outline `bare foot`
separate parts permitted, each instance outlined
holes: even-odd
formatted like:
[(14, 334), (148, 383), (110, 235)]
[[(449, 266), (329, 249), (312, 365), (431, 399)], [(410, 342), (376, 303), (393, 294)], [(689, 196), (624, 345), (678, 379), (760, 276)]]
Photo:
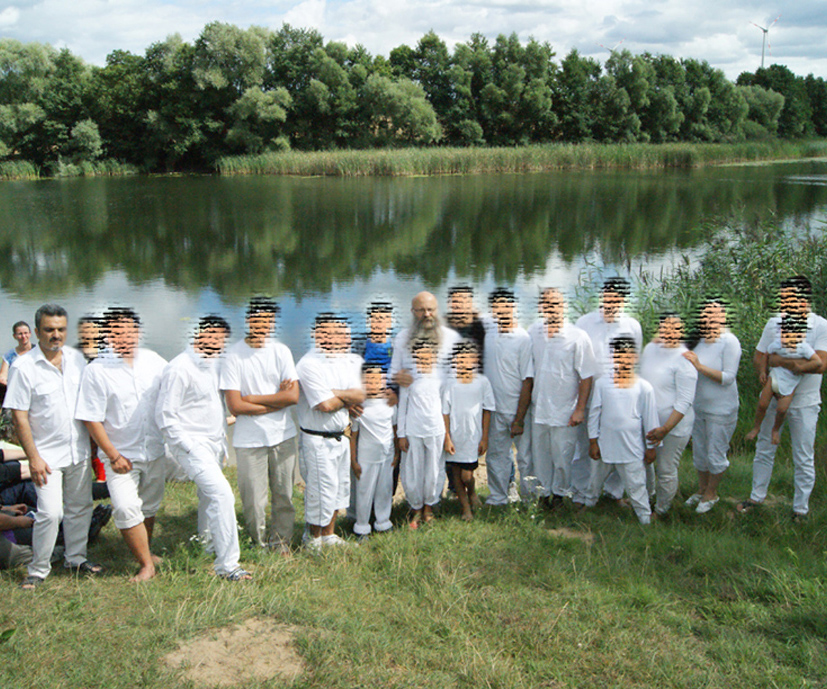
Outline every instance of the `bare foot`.
[(409, 527), (413, 529), (417, 529), (420, 523), (421, 519), (421, 515), (419, 511), (414, 512), (409, 521)]
[(462, 511), (461, 519), (467, 522), (469, 522), (473, 520), (473, 515), (472, 511), (469, 507), (468, 509)]
[(754, 428), (746, 434), (745, 437), (746, 440), (754, 440), (757, 436), (759, 434), (760, 428)]
[(434, 520), (434, 516), (432, 510), (430, 506), (426, 505), (423, 509), (423, 518), (424, 522), (429, 523)]
[(154, 565), (158, 566), (159, 565), (163, 562), (163, 558), (154, 554), (151, 554), (151, 558)]
[(474, 492), (469, 494), (469, 499), (470, 503), (473, 508), (479, 508), (481, 505), (481, 501), (478, 495)]
[(156, 571), (154, 565), (146, 566), (140, 568), (137, 574), (133, 577), (129, 579), (129, 583), (137, 583), (147, 581), (152, 578), (156, 575)]
[(780, 430), (773, 430), (771, 434), (771, 443), (774, 445), (779, 445), (780, 443), (780, 436), (781, 438)]

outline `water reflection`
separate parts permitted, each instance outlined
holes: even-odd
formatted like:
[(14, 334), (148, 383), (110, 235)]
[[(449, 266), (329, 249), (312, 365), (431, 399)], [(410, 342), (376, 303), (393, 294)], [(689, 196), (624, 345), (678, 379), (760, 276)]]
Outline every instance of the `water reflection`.
[[(217, 301), (238, 307), (254, 292), (270, 293), (296, 303), (330, 300), (336, 289), (364, 293), (366, 302), (381, 283), (405, 280), (437, 290), (451, 280), (508, 284), (547, 275), (551, 258), (576, 275), (585, 255), (611, 263), (646, 262), (669, 251), (692, 248), (717, 229), (706, 221), (738, 211), (748, 222), (771, 215), (779, 222), (800, 222), (823, 216), (827, 201), (824, 163), (798, 163), (794, 165), (737, 167), (677, 172), (602, 172), (397, 179), (292, 179), (278, 178), (158, 177), (6, 183), (0, 185), (0, 283), (6, 300), (34, 302), (77, 298), (83, 293), (115, 298), (100, 290), (107, 279), (122, 275), (127, 294), (138, 286), (166, 299), (201, 308)], [(15, 316), (4, 307), (0, 326)]]

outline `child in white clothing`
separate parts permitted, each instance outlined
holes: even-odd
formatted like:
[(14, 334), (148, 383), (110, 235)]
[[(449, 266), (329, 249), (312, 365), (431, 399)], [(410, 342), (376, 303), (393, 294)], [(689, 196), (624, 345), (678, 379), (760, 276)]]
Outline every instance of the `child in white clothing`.
[(650, 383), (635, 374), (635, 365), (637, 357), (634, 339), (622, 336), (612, 340), (610, 345), (614, 375), (601, 377), (595, 385), (588, 421), (590, 457), (594, 460), (586, 502), (587, 507), (594, 506), (610, 471), (615, 468), (622, 479), (640, 523), (647, 525), (652, 517), (646, 485), (646, 474), (644, 464), (650, 464), (656, 460), (656, 448), (647, 444), (646, 435), (660, 425), (654, 391)]
[(408, 525), (416, 529), (421, 521), (430, 522), (433, 518), (432, 506), (439, 502), (441, 489), (444, 482), (444, 465), (442, 457), (445, 429), (441, 409), (441, 377), (436, 369), (438, 350), (436, 343), (430, 340), (421, 339), (412, 343), (411, 350), (416, 367), (414, 379), (410, 386), (401, 388), (398, 415), (398, 425), (399, 447), (403, 455), (401, 462), (400, 477), (412, 514)]
[(371, 533), (370, 517), (372, 509), (375, 516), (373, 528), (376, 532), (388, 531), (393, 527), (390, 518), (393, 494), (393, 471), (398, 462), (395, 450), (396, 408), (389, 405), (385, 392), (385, 376), (379, 363), (367, 363), (362, 366), (364, 388), (367, 396), (361, 416), (353, 422), (351, 432), (351, 468), (355, 477), (356, 519), (353, 530), (356, 535), (363, 538)]
[[(771, 438), (772, 445), (779, 445), (781, 430), (796, 389), (803, 376), (781, 366), (770, 368), (768, 375), (766, 369), (762, 373), (766, 380), (760, 393), (753, 428), (746, 436), (746, 440), (753, 440), (758, 436), (761, 426), (773, 397), (777, 400), (775, 421), (772, 429)], [(807, 328), (807, 320), (785, 314), (781, 320), (779, 336), (766, 352), (770, 355), (777, 354), (787, 359), (805, 359), (811, 361), (819, 361), (814, 349), (805, 339)]]
[(478, 373), (479, 355), (476, 346), (469, 342), (463, 342), (455, 346), (453, 360), (456, 377), (445, 385), (442, 395), (442, 410), (445, 427), (444, 449), (446, 453), (446, 469), (452, 472), (455, 490), (461, 506), (463, 520), (470, 521), (473, 517), (472, 506), (479, 506), (479, 499), (475, 492), (474, 472), (478, 466), (478, 458), (487, 452), (491, 414), (495, 409), (494, 393), (490, 383), (484, 375)]

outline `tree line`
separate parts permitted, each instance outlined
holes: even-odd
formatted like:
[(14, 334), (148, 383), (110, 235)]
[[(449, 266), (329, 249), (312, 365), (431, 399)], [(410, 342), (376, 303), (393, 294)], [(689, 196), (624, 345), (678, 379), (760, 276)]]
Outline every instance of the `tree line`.
[(740, 75), (734, 84), (706, 61), (614, 50), (603, 64), (572, 49), (559, 63), (550, 44), (501, 34), (493, 43), (479, 33), (451, 50), (433, 31), (423, 36), (414, 48), (403, 44), (386, 56), (372, 56), (363, 46), (324, 41), (320, 32), (283, 25), (279, 30), (209, 23), (191, 45), (175, 35), (149, 46), (143, 56), (116, 49), (101, 67), (88, 65), (67, 49), (0, 39), (0, 161), (28, 161), (50, 173), (89, 161), (114, 160), (147, 171), (212, 170), (221, 157), (274, 151), (443, 145), (458, 146), (508, 146), (550, 142), (727, 142), (778, 137), (827, 136), (827, 82), (818, 76), (799, 77), (780, 64)]

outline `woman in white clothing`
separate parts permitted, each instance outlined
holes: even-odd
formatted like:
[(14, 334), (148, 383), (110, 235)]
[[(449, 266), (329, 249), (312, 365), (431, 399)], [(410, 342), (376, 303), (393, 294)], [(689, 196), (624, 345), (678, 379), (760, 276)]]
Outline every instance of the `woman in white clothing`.
[(661, 316), (658, 337), (645, 347), (640, 359), (640, 375), (651, 384), (654, 389), (660, 426), (650, 431), (646, 436), (651, 444), (659, 443), (655, 468), (655, 489), (656, 501), (655, 510), (658, 515), (666, 515), (678, 489), (678, 470), (680, 459), (690, 437), (694, 421), (693, 404), (698, 373), (682, 355), (687, 351), (683, 343), (684, 335), (683, 323), (678, 315), (670, 313)]
[(692, 433), (693, 447), (693, 462), (698, 474), (699, 488), (686, 502), (689, 506), (696, 505), (696, 513), (707, 513), (719, 500), (717, 489), (729, 464), (727, 456), (730, 441), (737, 423), (739, 400), (736, 378), (742, 351), (738, 339), (726, 328), (727, 316), (724, 305), (720, 299), (711, 296), (701, 305), (698, 321), (699, 340), (692, 350), (684, 353), (684, 357), (693, 365), (699, 374), (694, 406), (696, 415)]

